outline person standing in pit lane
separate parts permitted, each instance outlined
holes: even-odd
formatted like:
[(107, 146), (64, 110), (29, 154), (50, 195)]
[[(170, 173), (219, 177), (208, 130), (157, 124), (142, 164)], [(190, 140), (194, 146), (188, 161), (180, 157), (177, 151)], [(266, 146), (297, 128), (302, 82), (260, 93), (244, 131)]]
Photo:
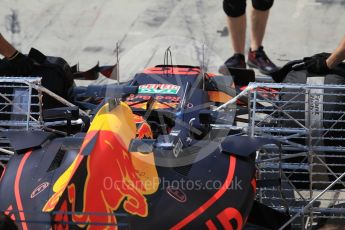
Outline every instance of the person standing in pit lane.
[[(252, 0), (253, 8), (251, 12), (251, 40), (247, 63), (249, 67), (256, 68), (264, 74), (268, 74), (277, 70), (277, 66), (270, 60), (266, 54), (262, 45), (266, 27), (269, 15), (269, 11), (273, 4), (273, 0)], [(226, 75), (229, 72), (227, 68), (246, 68), (246, 63), (244, 53), (245, 48), (246, 26), (246, 0), (223, 0), (223, 9), (227, 16), (227, 21), (231, 36), (232, 44), (234, 52), (233, 56), (226, 60), (224, 64), (219, 68), (219, 72)]]

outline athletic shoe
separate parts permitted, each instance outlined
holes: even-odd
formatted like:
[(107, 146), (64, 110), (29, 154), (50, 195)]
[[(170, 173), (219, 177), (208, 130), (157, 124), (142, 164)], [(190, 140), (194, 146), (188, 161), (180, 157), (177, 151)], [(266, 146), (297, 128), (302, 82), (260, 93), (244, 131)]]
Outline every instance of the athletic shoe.
[(259, 69), (260, 72), (267, 75), (278, 70), (278, 68), (267, 56), (261, 45), (258, 50), (254, 51), (253, 51), (250, 49), (248, 53), (248, 66)]
[(228, 75), (229, 73), (228, 67), (229, 68), (240, 68), (245, 69), (246, 67), (245, 58), (243, 54), (234, 54), (234, 55), (230, 57), (230, 58), (226, 60), (224, 64), (219, 67), (219, 72), (225, 75)]

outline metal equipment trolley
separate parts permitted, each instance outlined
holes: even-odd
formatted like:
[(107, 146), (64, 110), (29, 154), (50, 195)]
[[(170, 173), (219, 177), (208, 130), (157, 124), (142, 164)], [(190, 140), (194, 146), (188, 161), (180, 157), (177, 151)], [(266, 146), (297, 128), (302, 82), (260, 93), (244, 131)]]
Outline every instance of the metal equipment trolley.
[(257, 154), (258, 176), (262, 184), (257, 191), (257, 199), (263, 203), (278, 210), (289, 212), (291, 219), (280, 228), (284, 229), (288, 224), (297, 229), (313, 229), (321, 225), (345, 223), (345, 177), (345, 85), (318, 85), (262, 83), (251, 83), (243, 93), (247, 93), (249, 102), (248, 126), (246, 129), (249, 136), (257, 136), (275, 139), (281, 144), (280, 148), (276, 146), (267, 146)]

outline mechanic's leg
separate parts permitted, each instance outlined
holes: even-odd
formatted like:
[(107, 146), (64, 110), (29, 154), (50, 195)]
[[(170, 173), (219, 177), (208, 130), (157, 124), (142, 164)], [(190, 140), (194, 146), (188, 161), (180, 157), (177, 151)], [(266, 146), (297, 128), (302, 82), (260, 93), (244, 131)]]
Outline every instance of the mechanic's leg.
[(264, 50), (262, 45), (268, 19), (269, 15), (269, 11), (273, 4), (273, 0), (252, 0), (253, 8), (251, 12), (251, 42), (250, 49), (248, 53), (248, 66), (259, 69), (261, 73), (265, 74), (269, 74), (277, 70), (277, 66), (269, 59)]
[(234, 52), (235, 53), (240, 54), (244, 54), (245, 45), (246, 27), (246, 16), (245, 14), (238, 17), (227, 17), (227, 21), (229, 30), (231, 35), (231, 39)]
[(262, 11), (253, 8), (251, 12), (251, 44), (250, 46), (251, 50), (258, 50), (259, 47), (262, 46), (262, 42), (264, 37), (266, 27), (268, 18), (269, 16), (269, 10)]
[(246, 5), (246, 0), (224, 0), (223, 3), (223, 9), (227, 16), (227, 20), (228, 26), (231, 36), (231, 41), (233, 46), (234, 52), (235, 53), (245, 54), (244, 53), (245, 42), (246, 24), (246, 17), (245, 13)]
[(253, 50), (257, 50), (262, 44), (269, 15), (269, 11), (273, 4), (273, 0), (252, 0), (253, 10), (252, 8), (251, 15), (251, 49)]
[(220, 66), (219, 71), (221, 73), (228, 75), (228, 68), (246, 68), (244, 53), (245, 45), (246, 23), (246, 16), (245, 12), (246, 6), (246, 0), (223, 0), (223, 9), (227, 16), (227, 22), (230, 33), (231, 42), (233, 47), (234, 53), (235, 54), (225, 61), (224, 65)]

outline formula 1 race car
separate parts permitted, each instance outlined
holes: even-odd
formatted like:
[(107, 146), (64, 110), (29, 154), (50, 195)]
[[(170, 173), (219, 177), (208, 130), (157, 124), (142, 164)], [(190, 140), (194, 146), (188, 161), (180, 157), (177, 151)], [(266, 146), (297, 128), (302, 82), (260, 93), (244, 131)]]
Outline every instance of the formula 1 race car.
[[(1, 135), (9, 140), (15, 153), (8, 162), (0, 180), (0, 209), (13, 219), (20, 229), (235, 229), (241, 229), (254, 218), (249, 217), (255, 197), (256, 185), (254, 157), (256, 151), (264, 144), (277, 144), (269, 139), (233, 135), (228, 127), (235, 123), (236, 108), (215, 109), (234, 97), (236, 93), (231, 77), (204, 73), (201, 67), (187, 66), (159, 65), (145, 70), (135, 75), (132, 81), (125, 84), (100, 86), (74, 87), (70, 102), (80, 107), (62, 107), (50, 108), (41, 112), (43, 127), (24, 130), (2, 130)], [(89, 111), (88, 116), (80, 113), (80, 109)], [(76, 126), (72, 121), (81, 120)]]

